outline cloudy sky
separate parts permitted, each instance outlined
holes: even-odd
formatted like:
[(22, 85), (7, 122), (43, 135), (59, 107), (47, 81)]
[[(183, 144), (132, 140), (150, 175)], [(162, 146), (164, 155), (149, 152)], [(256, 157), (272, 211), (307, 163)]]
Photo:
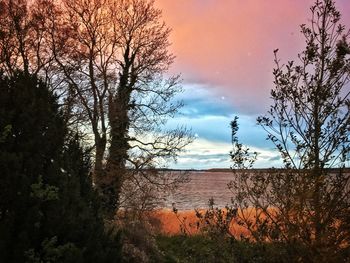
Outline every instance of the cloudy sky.
[[(180, 97), (186, 104), (177, 118), (170, 120), (169, 127), (173, 127), (184, 124), (191, 128), (196, 137), (195, 142), (181, 155), (176, 164), (171, 164), (171, 167), (203, 169), (218, 167), (227, 168), (231, 166), (228, 154), (231, 148), (230, 140), (231, 134), (229, 125), (235, 115), (239, 116), (240, 131), (238, 135), (242, 142), (260, 153), (256, 167), (280, 166), (279, 154), (275, 151), (272, 144), (265, 140), (266, 135), (262, 129), (256, 125), (256, 118), (266, 112), (271, 103), (269, 93), (272, 86), (273, 77), (272, 72), (274, 66), (273, 59), (273, 50), (278, 48), (281, 61), (294, 60), (299, 52), (303, 50), (304, 40), (300, 32), (300, 24), (309, 24), (310, 16), (309, 7), (313, 4), (314, 0), (156, 0), (156, 4), (163, 12), (163, 17), (168, 26), (172, 28), (171, 40), (172, 44), (171, 50), (176, 56), (176, 62), (172, 65), (171, 72), (182, 75), (184, 92)], [(350, 29), (350, 0), (337, 0), (337, 6), (342, 15), (342, 23)]]

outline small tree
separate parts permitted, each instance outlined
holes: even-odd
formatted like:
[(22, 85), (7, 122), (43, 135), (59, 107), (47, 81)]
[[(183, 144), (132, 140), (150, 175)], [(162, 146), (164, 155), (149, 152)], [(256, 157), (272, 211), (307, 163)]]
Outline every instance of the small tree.
[[(340, 14), (336, 9), (334, 1), (330, 0), (315, 1), (311, 9), (311, 26), (302, 25), (301, 30), (306, 40), (306, 49), (298, 56), (300, 61), (297, 66), (292, 60), (285, 65), (280, 64), (275, 50), (274, 88), (271, 92), (273, 103), (267, 116), (259, 117), (257, 121), (268, 133), (268, 139), (273, 142), (280, 153), (284, 164), (284, 170), (275, 169), (262, 173), (241, 172), (230, 186), (235, 195), (235, 205), (242, 209), (239, 214), (239, 223), (249, 228), (252, 239), (263, 242), (267, 240), (291, 244), (290, 251), (296, 261), (300, 259), (309, 262), (339, 262), (349, 257), (350, 180), (349, 170), (345, 169), (349, 161), (350, 145), (349, 135), (350, 129), (350, 93), (349, 89), (350, 73), (350, 57), (349, 34), (339, 22)], [(247, 168), (246, 162), (254, 161), (248, 151), (236, 142), (232, 156), (238, 168)]]

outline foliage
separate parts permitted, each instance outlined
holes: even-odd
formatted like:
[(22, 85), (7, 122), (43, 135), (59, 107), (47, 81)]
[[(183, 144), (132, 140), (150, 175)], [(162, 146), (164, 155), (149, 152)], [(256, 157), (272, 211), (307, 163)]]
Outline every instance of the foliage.
[(164, 253), (162, 260), (154, 261), (155, 262), (173, 263), (178, 262), (188, 263), (203, 262), (244, 263), (285, 263), (300, 262), (290, 257), (286, 248), (283, 244), (273, 243), (254, 243), (243, 240), (239, 241), (232, 238), (224, 238), (218, 243), (216, 239), (212, 239), (210, 236), (206, 235), (197, 235), (189, 236), (185, 235), (165, 236), (157, 236), (157, 242), (160, 249)]
[(69, 133), (64, 121), (63, 114), (59, 110), (57, 99), (42, 81), (25, 73), (18, 72), (11, 77), (0, 76), (0, 130), (4, 131), (0, 145), (0, 189), (0, 261), (5, 262), (75, 262), (116, 262), (119, 256), (118, 241), (117, 236), (105, 232), (103, 221), (99, 214), (99, 203), (89, 175), (90, 163), (89, 156), (80, 146), (78, 137)]
[(123, 262), (129, 263), (133, 263), (144, 262), (144, 263), (151, 262), (160, 262), (162, 256), (157, 245), (151, 226), (146, 221), (140, 220), (130, 220), (129, 222), (125, 222), (122, 229), (122, 233), (123, 249), (122, 247)]
[(183, 235), (178, 235), (176, 236), (158, 236), (157, 241), (160, 249), (164, 254), (164, 258), (162, 262), (202, 262), (233, 262), (231, 256), (229, 247), (229, 243), (226, 243), (225, 246), (220, 246), (213, 240), (212, 240), (206, 236), (198, 235), (191, 236)]
[(232, 230), (232, 224), (237, 215), (238, 209), (227, 206), (223, 209), (217, 208), (219, 207), (214, 207), (214, 199), (209, 200), (208, 208), (203, 212), (196, 210), (196, 216), (198, 220), (197, 225), (198, 228), (202, 234), (207, 234), (211, 237), (218, 237), (220, 240), (220, 237), (234, 237), (234, 235), (231, 230)]

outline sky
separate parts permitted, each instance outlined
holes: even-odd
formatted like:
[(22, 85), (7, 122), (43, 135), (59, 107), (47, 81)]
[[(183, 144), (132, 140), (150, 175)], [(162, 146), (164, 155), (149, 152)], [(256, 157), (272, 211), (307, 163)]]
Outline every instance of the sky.
[[(270, 142), (266, 140), (266, 134), (261, 127), (256, 125), (256, 118), (266, 113), (271, 103), (269, 92), (273, 87), (274, 49), (279, 49), (278, 55), (281, 61), (295, 60), (306, 44), (300, 31), (300, 24), (309, 24), (311, 13), (309, 9), (315, 1), (309, 0), (155, 0), (155, 5), (162, 10), (165, 23), (172, 29), (170, 50), (174, 53), (176, 59), (170, 70), (170, 74), (181, 74), (184, 92), (178, 97), (186, 103), (178, 116), (170, 120), (168, 124), (169, 129), (183, 124), (192, 129), (196, 139), (179, 157), (176, 163), (169, 164), (171, 168), (189, 169), (228, 168), (232, 165), (229, 156), (231, 148), (231, 138), (230, 123), (234, 117), (238, 115), (240, 129), (238, 134), (240, 141), (259, 154), (255, 167), (278, 167), (282, 165), (278, 153)], [(343, 16), (341, 21), (349, 30), (350, 26), (350, 0), (336, 0), (336, 6)]]

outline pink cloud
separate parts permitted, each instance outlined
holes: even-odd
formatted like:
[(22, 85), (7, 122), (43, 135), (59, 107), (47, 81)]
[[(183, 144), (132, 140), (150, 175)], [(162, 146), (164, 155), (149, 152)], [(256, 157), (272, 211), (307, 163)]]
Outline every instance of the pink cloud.
[[(165, 21), (173, 30), (171, 38), (172, 44), (172, 50), (177, 57), (176, 61), (172, 68), (174, 72), (181, 72), (185, 83), (201, 83), (215, 88), (219, 96), (223, 95), (232, 101), (233, 105), (245, 112), (253, 112), (264, 110), (264, 106), (268, 105), (269, 92), (272, 86), (273, 50), (279, 48), (282, 61), (296, 58), (297, 53), (303, 49), (304, 41), (300, 33), (300, 24), (307, 23), (310, 16), (309, 7), (313, 4), (314, 0), (178, 0), (156, 0), (156, 4), (163, 10), (163, 16)], [(343, 24), (350, 25), (350, 3), (346, 0), (339, 0), (339, 9), (343, 15)]]

